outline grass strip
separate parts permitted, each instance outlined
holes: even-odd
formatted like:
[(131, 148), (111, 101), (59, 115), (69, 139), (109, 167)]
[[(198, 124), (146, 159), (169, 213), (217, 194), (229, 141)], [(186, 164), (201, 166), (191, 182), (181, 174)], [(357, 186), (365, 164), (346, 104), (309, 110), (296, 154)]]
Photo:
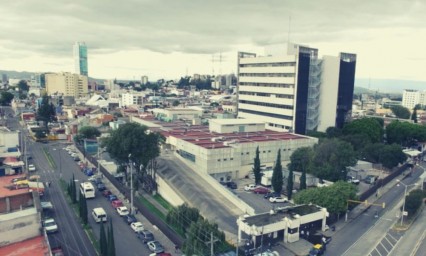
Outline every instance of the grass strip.
[[(94, 246), (97, 255), (100, 255), (100, 247), (99, 242), (96, 238), (90, 225), (85, 225), (82, 223), (80, 218), (78, 218), (83, 228), (89, 239)], [(62, 179), (60, 179), (60, 186), (65, 194), (65, 196), (67, 200), (68, 203), (74, 211), (77, 217), (78, 215), (78, 205), (76, 204), (72, 204), (71, 198), (70, 197), (67, 192), (67, 188), (68, 186), (66, 182)]]
[(158, 193), (152, 197), (168, 211), (172, 210), (174, 207), (168, 202), (159, 194)]
[(166, 222), (166, 216), (158, 209), (148, 200), (144, 197), (142, 196), (138, 196), (140, 197), (137, 197), (139, 201), (145, 205), (150, 211), (154, 213), (164, 222)]
[(51, 168), (55, 169), (56, 168), (56, 164), (49, 152), (48, 152), (46, 147), (44, 147), (43, 150), (45, 156), (48, 162), (51, 167)]
[[(172, 229), (183, 238), (185, 237), (185, 233), (180, 229), (172, 225), (168, 224), (166, 220), (166, 216), (148, 200), (144, 197), (142, 196), (138, 196), (137, 199), (138, 200), (146, 206), (150, 211), (155, 213), (158, 217)], [(172, 207), (168, 202), (166, 203), (170, 206), (168, 207)], [(161, 199), (162, 199), (165, 201), (161, 196), (160, 195)]]

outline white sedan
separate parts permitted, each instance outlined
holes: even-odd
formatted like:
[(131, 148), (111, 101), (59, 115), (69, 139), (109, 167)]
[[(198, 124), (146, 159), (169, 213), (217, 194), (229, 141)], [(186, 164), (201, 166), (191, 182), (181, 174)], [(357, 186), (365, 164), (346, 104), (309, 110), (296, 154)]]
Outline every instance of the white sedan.
[(129, 212), (127, 208), (128, 207), (122, 206), (121, 207), (117, 207), (117, 209), (116, 209), (119, 215), (121, 216), (125, 216), (129, 214)]
[(269, 200), (271, 203), (283, 203), (288, 202), (288, 199), (284, 197), (270, 197)]
[(246, 191), (250, 191), (254, 190), (257, 186), (254, 184), (247, 184), (246, 186), (245, 184), (244, 190)]
[(28, 170), (29, 172), (33, 172), (36, 171), (36, 167), (32, 164), (28, 165)]
[(144, 227), (142, 223), (140, 222), (134, 222), (130, 224), (130, 227), (135, 231), (133, 232), (137, 233), (144, 230)]

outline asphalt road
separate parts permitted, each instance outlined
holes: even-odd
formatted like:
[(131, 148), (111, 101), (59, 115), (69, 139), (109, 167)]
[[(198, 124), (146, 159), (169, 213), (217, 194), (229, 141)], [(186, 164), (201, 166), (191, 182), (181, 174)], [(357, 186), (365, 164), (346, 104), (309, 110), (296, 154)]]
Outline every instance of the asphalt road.
[[(51, 186), (47, 188), (45, 194), (41, 200), (48, 200), (52, 202), (54, 209), (52, 216), (57, 223), (59, 230), (57, 233), (52, 235), (62, 246), (65, 255), (76, 255), (89, 256), (96, 255), (95, 251), (91, 243), (86, 234), (82, 229), (80, 224), (66, 201), (66, 200), (59, 185), (59, 176), (57, 172), (50, 167), (43, 153), (42, 148), (46, 145), (29, 141), (28, 139), (27, 144), (28, 153), (34, 158), (31, 161), (36, 165), (37, 169), (36, 174), (40, 175), (42, 182), (51, 181)], [(6, 123), (11, 130), (21, 130), (26, 135), (25, 131), (19, 124), (17, 118), (9, 118)], [(10, 113), (13, 111), (9, 108), (6, 111)]]
[[(341, 230), (334, 234), (332, 242), (327, 247), (327, 251), (325, 255), (368, 255), (377, 245), (383, 238), (395, 220), (395, 215), (391, 216), (386, 214), (395, 207), (395, 205), (401, 201), (405, 188), (404, 186), (397, 186), (395, 185), (376, 202), (376, 204), (382, 204), (383, 202), (387, 205), (384, 210), (379, 206), (372, 206), (365, 212), (355, 219), (354, 219)], [(402, 181), (406, 184), (414, 184), (422, 172), (418, 170), (413, 173), (412, 177), (408, 177)], [(374, 217), (376, 211), (378, 212), (379, 218)]]
[[(59, 182), (61, 176), (65, 182), (71, 181), (73, 173), (77, 183), (87, 180), (89, 178), (81, 172), (76, 162), (63, 149), (67, 144), (63, 142), (51, 142), (46, 144), (40, 143), (27, 139), (27, 146), (28, 152), (32, 157), (29, 163), (34, 163), (37, 169), (36, 174), (41, 176), (40, 182), (52, 182), (42, 199), (51, 201), (54, 206), (54, 210), (52, 216), (58, 224), (59, 232), (52, 235), (62, 246), (65, 255), (77, 255), (88, 256), (97, 255), (91, 242), (82, 228), (79, 219), (73, 209), (69, 206)], [(100, 230), (99, 232), (100, 225), (95, 223), (91, 215), (91, 210), (96, 207), (103, 207), (112, 221), (113, 225), (116, 251), (116, 255), (130, 256), (137, 255), (150, 255), (150, 250), (136, 236), (132, 229), (128, 226), (111, 205), (98, 191), (95, 198), (87, 201), (89, 214), (88, 219), (94, 234), (99, 239)], [(19, 129), (25, 133), (25, 129), (20, 126), (17, 118), (9, 118), (6, 123), (11, 130)], [(48, 151), (56, 164), (56, 168), (52, 168), (46, 158), (44, 150)], [(9, 108), (6, 112), (13, 111)]]

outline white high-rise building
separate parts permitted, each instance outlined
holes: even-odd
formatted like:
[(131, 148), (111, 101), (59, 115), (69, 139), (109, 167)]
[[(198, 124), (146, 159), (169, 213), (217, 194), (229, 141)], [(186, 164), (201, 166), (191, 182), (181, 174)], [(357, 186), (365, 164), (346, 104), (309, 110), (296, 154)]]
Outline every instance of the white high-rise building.
[(319, 59), (317, 49), (293, 44), (289, 44), (287, 54), (283, 51), (271, 56), (258, 56), (253, 53), (239, 53), (238, 60), (238, 117), (261, 120), (267, 123), (267, 129), (281, 131), (290, 131), (300, 134), (304, 134), (310, 130), (324, 131), (331, 126), (342, 127), (347, 118), (351, 116), (356, 62), (356, 54), (342, 53), (337, 57), (329, 56)]
[(88, 80), (87, 76), (65, 72), (60, 73), (50, 73), (45, 75), (46, 85), (46, 90), (48, 95), (53, 95), (55, 94), (65, 96), (72, 96), (78, 98), (88, 95)]
[(141, 79), (141, 83), (142, 85), (146, 85), (148, 82), (148, 76), (142, 76)]
[(121, 95), (121, 103), (120, 107), (135, 105), (141, 105), (144, 103), (144, 99), (146, 96), (146, 94), (144, 93), (125, 93)]
[(403, 92), (402, 105), (403, 106), (411, 110), (418, 104), (423, 105), (423, 106), (426, 105), (426, 91), (422, 91), (409, 89), (405, 89)]

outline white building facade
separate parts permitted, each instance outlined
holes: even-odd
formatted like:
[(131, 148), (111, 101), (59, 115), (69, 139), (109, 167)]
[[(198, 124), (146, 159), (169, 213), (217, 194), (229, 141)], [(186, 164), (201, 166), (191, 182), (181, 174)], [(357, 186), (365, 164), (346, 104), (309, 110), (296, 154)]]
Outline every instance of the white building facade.
[(403, 92), (402, 105), (410, 110), (412, 110), (415, 106), (419, 104), (424, 106), (425, 104), (426, 106), (426, 91), (413, 90), (409, 89), (405, 89)]
[(144, 93), (136, 93), (130, 92), (132, 93), (123, 93), (121, 96), (121, 102), (120, 107), (125, 107), (135, 105), (142, 105), (145, 101), (146, 94)]
[(318, 58), (318, 50), (300, 45), (289, 44), (287, 54), (281, 54), (273, 56), (258, 56), (253, 53), (240, 52), (238, 58), (238, 118), (256, 118), (266, 122), (268, 129), (279, 131), (288, 131), (303, 134), (310, 130), (324, 131), (330, 126), (342, 127), (345, 120), (351, 114), (355, 72), (356, 58), (355, 54), (340, 53), (339, 57), (328, 57), (323, 60)]

